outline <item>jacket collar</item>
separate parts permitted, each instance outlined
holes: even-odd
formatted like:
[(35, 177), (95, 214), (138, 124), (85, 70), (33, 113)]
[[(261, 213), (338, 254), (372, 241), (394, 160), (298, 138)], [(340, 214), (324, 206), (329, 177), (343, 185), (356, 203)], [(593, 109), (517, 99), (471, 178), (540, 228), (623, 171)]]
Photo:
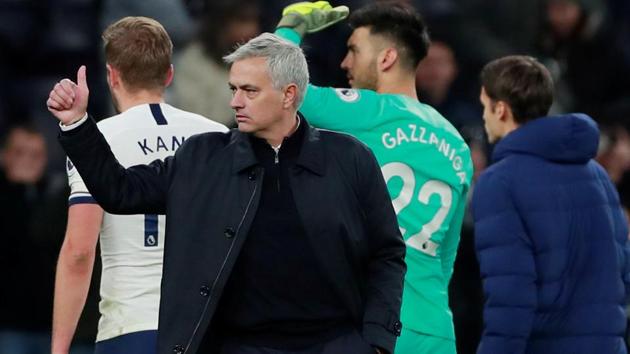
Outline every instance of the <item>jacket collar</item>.
[[(304, 124), (305, 131), (299, 155), (297, 159), (296, 164), (322, 177), (325, 172), (325, 164), (324, 147), (322, 144), (320, 132), (309, 124), (299, 112), (298, 114), (301, 120), (300, 124)], [(232, 132), (231, 143), (235, 144), (232, 168), (232, 173), (238, 173), (251, 167), (259, 164), (252, 147), (248, 134), (239, 131), (235, 128)]]

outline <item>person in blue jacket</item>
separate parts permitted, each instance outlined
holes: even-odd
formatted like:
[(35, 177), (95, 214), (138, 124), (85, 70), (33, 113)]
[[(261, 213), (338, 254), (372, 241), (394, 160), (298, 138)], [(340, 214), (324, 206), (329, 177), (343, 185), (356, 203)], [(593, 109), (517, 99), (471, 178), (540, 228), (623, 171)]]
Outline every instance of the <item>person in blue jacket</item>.
[(496, 144), (492, 158), (494, 164), (479, 177), (473, 197), (473, 211), (475, 222), (475, 246), (481, 269), (485, 297), (484, 329), (478, 353), (572, 353), (604, 353), (611, 354), (626, 353), (624, 334), (626, 327), (625, 309), (630, 279), (630, 250), (628, 246), (628, 225), (620, 206), (618, 194), (603, 168), (594, 159), (598, 147), (599, 133), (596, 123), (585, 114), (547, 115), (553, 100), (553, 84), (549, 71), (534, 58), (523, 56), (509, 56), (492, 61), (482, 69), (480, 99), (484, 109), (485, 128), (490, 142)]

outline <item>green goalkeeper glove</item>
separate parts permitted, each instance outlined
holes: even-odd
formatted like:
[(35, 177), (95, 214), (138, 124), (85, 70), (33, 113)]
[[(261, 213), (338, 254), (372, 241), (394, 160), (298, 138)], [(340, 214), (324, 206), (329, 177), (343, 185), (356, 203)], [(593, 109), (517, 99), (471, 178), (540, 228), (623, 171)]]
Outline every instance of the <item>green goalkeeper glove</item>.
[(315, 2), (300, 2), (292, 4), (284, 8), (282, 18), (276, 28), (289, 28), (295, 31), (302, 37), (307, 33), (311, 33), (319, 31), (332, 25), (346, 18), (350, 12), (348, 6), (338, 6), (333, 8), (328, 1), (317, 1)]

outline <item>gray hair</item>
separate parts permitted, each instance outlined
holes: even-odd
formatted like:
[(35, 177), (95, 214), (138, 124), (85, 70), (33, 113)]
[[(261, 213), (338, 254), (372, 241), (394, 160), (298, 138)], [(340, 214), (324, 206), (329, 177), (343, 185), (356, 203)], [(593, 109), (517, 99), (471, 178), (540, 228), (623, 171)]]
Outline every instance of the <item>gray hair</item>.
[(296, 84), (298, 89), (294, 105), (297, 108), (302, 103), (309, 79), (308, 68), (304, 53), (301, 48), (271, 33), (263, 33), (258, 36), (241, 45), (230, 54), (223, 57), (224, 61), (230, 65), (241, 60), (257, 57), (262, 57), (267, 59), (267, 64), (268, 72), (274, 88), (279, 90), (289, 84)]

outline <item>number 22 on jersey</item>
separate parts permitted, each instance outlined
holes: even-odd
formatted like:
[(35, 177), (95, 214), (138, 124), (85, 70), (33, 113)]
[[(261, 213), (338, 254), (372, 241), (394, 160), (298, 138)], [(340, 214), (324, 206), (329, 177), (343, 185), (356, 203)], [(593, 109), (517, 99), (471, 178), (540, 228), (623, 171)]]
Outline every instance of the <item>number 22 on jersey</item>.
[[(406, 244), (415, 249), (432, 256), (437, 256), (437, 249), (439, 245), (430, 239), (441, 227), (449, 212), (452, 202), (453, 192), (449, 185), (439, 180), (427, 180), (419, 189), (418, 194), (415, 198), (424, 205), (428, 205), (432, 195), (438, 195), (440, 199), (440, 206), (434, 216), (427, 223), (423, 225), (418, 233), (412, 235), (406, 239)], [(414, 194), (416, 183), (416, 179), (413, 170), (406, 164), (398, 162), (392, 162), (382, 166), (382, 171), (386, 184), (393, 178), (397, 177), (402, 179), (402, 187), (399, 194), (392, 202), (395, 211), (397, 215), (410, 205), (414, 198)], [(406, 229), (400, 226), (401, 234), (405, 235)]]

